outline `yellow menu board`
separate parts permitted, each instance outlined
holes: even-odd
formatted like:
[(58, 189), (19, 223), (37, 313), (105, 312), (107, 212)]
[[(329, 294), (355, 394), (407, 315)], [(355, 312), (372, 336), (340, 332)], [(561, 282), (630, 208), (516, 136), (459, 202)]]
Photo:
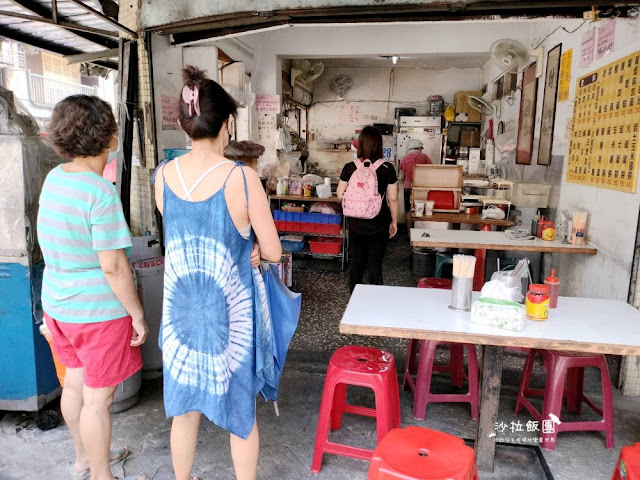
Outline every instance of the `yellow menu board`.
[(640, 117), (640, 51), (609, 64), (577, 80), (571, 137), (566, 178), (570, 182), (633, 193), (636, 191), (639, 159), (638, 144)]
[(557, 102), (562, 102), (568, 100), (569, 96), (571, 72), (572, 70), (572, 48), (561, 54), (561, 62), (559, 76), (559, 82), (557, 98)]

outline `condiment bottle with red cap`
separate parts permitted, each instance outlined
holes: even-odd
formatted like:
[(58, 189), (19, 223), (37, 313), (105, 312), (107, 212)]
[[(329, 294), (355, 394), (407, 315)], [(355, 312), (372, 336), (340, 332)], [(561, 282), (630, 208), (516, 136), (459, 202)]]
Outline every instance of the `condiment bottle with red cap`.
[(548, 319), (549, 297), (547, 286), (543, 284), (530, 284), (525, 300), (526, 314), (527, 318), (539, 321), (544, 321)]
[(557, 277), (555, 277), (555, 269), (551, 269), (551, 273), (545, 280), (544, 284), (547, 286), (550, 299), (549, 308), (557, 308), (558, 297), (559, 289), (559, 281)]

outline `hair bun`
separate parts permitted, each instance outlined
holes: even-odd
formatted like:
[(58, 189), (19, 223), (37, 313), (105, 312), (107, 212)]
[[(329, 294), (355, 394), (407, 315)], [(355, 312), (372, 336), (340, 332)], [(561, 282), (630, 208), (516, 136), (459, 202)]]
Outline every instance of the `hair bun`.
[(183, 80), (185, 85), (191, 88), (201, 85), (207, 78), (206, 71), (200, 69), (191, 65), (187, 65), (182, 71)]

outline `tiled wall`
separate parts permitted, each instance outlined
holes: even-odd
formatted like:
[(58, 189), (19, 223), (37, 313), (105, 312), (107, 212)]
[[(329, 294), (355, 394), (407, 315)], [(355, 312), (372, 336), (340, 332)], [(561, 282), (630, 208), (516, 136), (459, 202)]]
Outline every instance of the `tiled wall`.
[[(155, 203), (153, 197), (153, 191), (149, 179), (156, 165), (156, 157), (155, 146), (153, 141), (154, 129), (151, 88), (148, 53), (144, 44), (144, 39), (142, 35), (138, 40), (138, 65), (139, 75), (138, 108), (144, 111), (145, 154), (141, 161), (142, 166), (134, 166), (132, 171), (131, 188), (131, 229), (134, 236), (143, 235), (146, 230), (156, 234), (157, 229), (155, 218)], [(125, 26), (138, 32), (140, 23), (140, 0), (121, 0), (119, 4), (120, 8), (119, 21)]]

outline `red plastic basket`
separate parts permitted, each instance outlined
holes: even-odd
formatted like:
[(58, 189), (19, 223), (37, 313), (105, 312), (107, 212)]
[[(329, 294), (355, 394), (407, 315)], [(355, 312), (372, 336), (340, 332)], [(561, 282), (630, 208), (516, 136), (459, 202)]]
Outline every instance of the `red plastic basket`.
[(342, 238), (327, 238), (319, 237), (308, 241), (309, 243), (311, 252), (317, 254), (321, 254), (338, 255), (340, 252), (342, 244)]

